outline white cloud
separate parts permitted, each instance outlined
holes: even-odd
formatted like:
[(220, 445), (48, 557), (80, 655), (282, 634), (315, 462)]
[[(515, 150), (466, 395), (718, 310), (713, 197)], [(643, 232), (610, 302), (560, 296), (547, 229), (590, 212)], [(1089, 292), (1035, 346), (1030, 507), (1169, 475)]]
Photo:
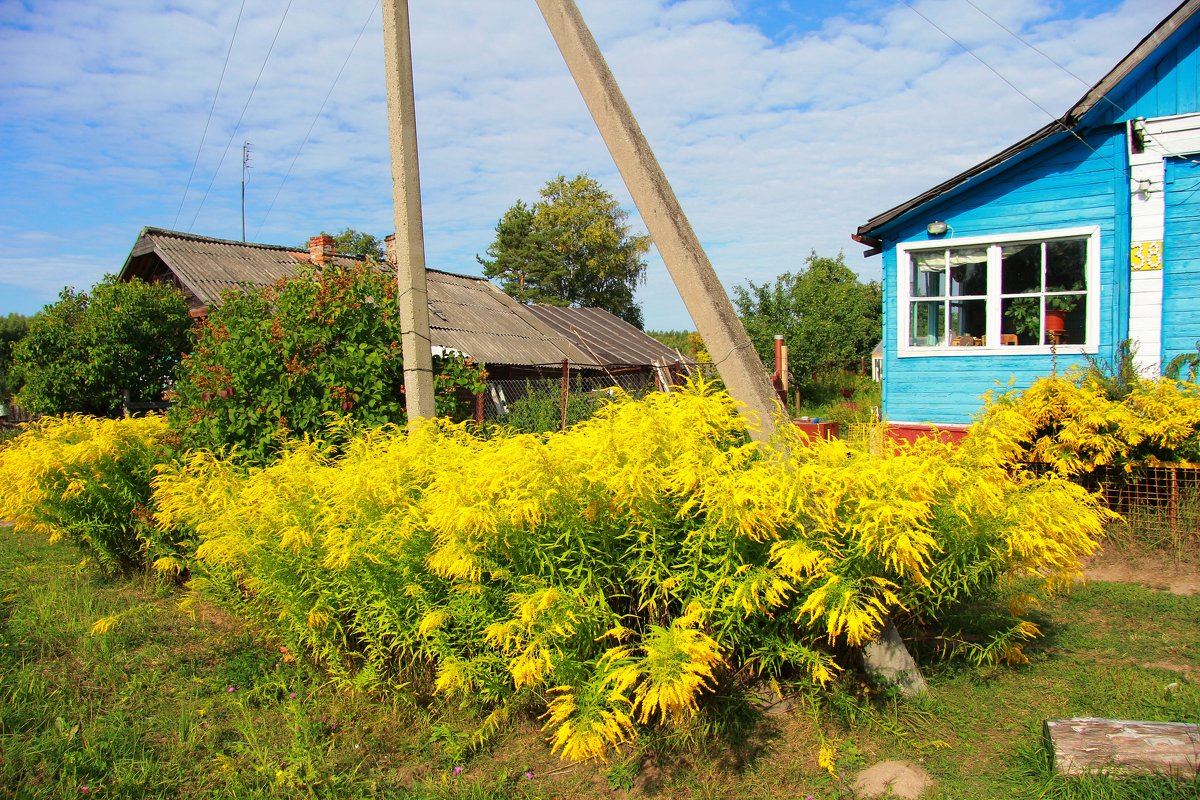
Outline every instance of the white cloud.
[[(392, 228), (381, 27), (377, 10), (266, 220), (266, 210), (375, 0), (347, 0), (335, 10), (315, 0), (294, 0), (239, 131), (233, 130), (288, 2), (247, 4), (195, 175), (177, 224), (175, 220), (237, 16), (237, 5), (208, 0), (130, 4), (114, 0), (46, 0), (32, 6), (0, 5), (0, 165), (8, 178), (0, 192), (0, 217), (11, 257), (0, 264), (0, 283), (40, 290), (49, 301), (63, 284), (87, 285), (120, 265), (143, 225), (193, 227), (199, 234), (240, 237), (240, 145), (254, 142), (247, 201), (247, 232), (265, 242), (298, 243), (317, 231), (354, 227), (382, 235)], [(894, 0), (847, 0), (837, 6), (752, 0), (587, 0), (580, 4), (647, 136), (727, 287), (800, 268), (807, 253), (846, 251), (848, 263), (875, 278), (879, 268), (848, 237), (862, 221), (987, 157), (1044, 124), (1048, 117), (906, 6)], [(585, 171), (600, 179), (630, 209), (632, 204), (534, 4), (442, 0), (410, 3), (428, 261), (441, 268), (472, 273), (500, 215), (518, 197), (531, 201), (548, 177)], [(1174, 6), (1174, 0), (1132, 0), (1089, 15), (1049, 0), (971, 0), (1090, 82), (1102, 75)], [(913, 0), (916, 7), (1057, 116), (1082, 94), (1084, 87), (960, 0)], [(654, 257), (642, 301), (651, 327), (691, 327), (661, 262)]]

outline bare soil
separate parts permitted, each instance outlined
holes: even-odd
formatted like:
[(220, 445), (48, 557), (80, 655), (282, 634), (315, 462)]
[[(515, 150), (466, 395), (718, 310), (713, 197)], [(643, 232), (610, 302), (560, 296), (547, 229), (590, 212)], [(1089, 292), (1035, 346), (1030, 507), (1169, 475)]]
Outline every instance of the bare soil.
[(1178, 557), (1161, 551), (1142, 551), (1124, 548), (1107, 548), (1092, 558), (1085, 564), (1084, 579), (1090, 581), (1133, 583), (1157, 590), (1185, 596), (1200, 594), (1200, 542), (1193, 550)]

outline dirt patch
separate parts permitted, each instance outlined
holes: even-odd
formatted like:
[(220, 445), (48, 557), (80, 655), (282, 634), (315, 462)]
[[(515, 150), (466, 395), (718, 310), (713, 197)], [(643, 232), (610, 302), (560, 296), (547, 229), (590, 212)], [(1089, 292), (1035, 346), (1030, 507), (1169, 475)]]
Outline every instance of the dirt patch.
[(1200, 671), (1189, 665), (1166, 661), (1155, 661), (1141, 664), (1144, 669), (1154, 669), (1176, 673), (1193, 682), (1200, 678)]
[(1200, 594), (1200, 553), (1187, 558), (1177, 559), (1166, 554), (1148, 553), (1114, 549), (1104, 551), (1089, 560), (1084, 569), (1084, 578), (1088, 581), (1134, 583), (1153, 589), (1188, 596)]
[(874, 765), (860, 772), (852, 786), (856, 798), (880, 798), (884, 796), (916, 800), (926, 794), (934, 785), (933, 779), (921, 766), (903, 761), (886, 761)]

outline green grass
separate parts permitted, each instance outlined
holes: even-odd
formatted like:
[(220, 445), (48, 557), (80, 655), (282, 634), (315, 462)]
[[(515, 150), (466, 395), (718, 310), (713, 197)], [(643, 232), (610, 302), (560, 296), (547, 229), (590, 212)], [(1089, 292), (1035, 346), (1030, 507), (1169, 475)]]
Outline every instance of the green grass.
[[(473, 721), (454, 708), (418, 709), (399, 698), (345, 692), (216, 610), (201, 608), (193, 619), (178, 609), (179, 595), (150, 578), (119, 582), (100, 581), (74, 550), (0, 528), (0, 797), (310, 797), (519, 798), (655, 796), (677, 798), (843, 798), (856, 769), (889, 757), (919, 761), (937, 778), (939, 798), (1200, 798), (1200, 786), (1161, 779), (1060, 779), (1051, 774), (1041, 739), (1042, 719), (1084, 715), (1153, 720), (1196, 721), (1200, 710), (1200, 597), (1178, 597), (1133, 586), (1097, 583), (1079, 589), (1038, 613), (1045, 637), (1029, 650), (1030, 665), (980, 670), (956, 663), (925, 664), (932, 692), (920, 702), (904, 703), (849, 682), (815, 706), (800, 704), (788, 714), (745, 718), (731, 702), (723, 719), (704, 716), (687, 730), (651, 734), (634, 750), (606, 765), (571, 765), (549, 754), (533, 717), (520, 717), (478, 753), (468, 747)], [(816, 751), (821, 738), (837, 747), (837, 778), (817, 768)], [(116, 614), (121, 620), (107, 635), (90, 635), (94, 621)]]

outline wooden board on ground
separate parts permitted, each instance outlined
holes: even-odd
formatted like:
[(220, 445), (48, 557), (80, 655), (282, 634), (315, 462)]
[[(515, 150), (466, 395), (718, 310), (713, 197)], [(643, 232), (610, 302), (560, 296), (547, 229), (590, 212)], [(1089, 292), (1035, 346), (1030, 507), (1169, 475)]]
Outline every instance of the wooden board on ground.
[(1055, 771), (1064, 775), (1080, 775), (1099, 772), (1127, 774), (1165, 774), (1194, 779), (1200, 772), (1200, 725), (1188, 723), (1128, 721), (1097, 718), (1072, 718), (1044, 721), (1044, 733)]

